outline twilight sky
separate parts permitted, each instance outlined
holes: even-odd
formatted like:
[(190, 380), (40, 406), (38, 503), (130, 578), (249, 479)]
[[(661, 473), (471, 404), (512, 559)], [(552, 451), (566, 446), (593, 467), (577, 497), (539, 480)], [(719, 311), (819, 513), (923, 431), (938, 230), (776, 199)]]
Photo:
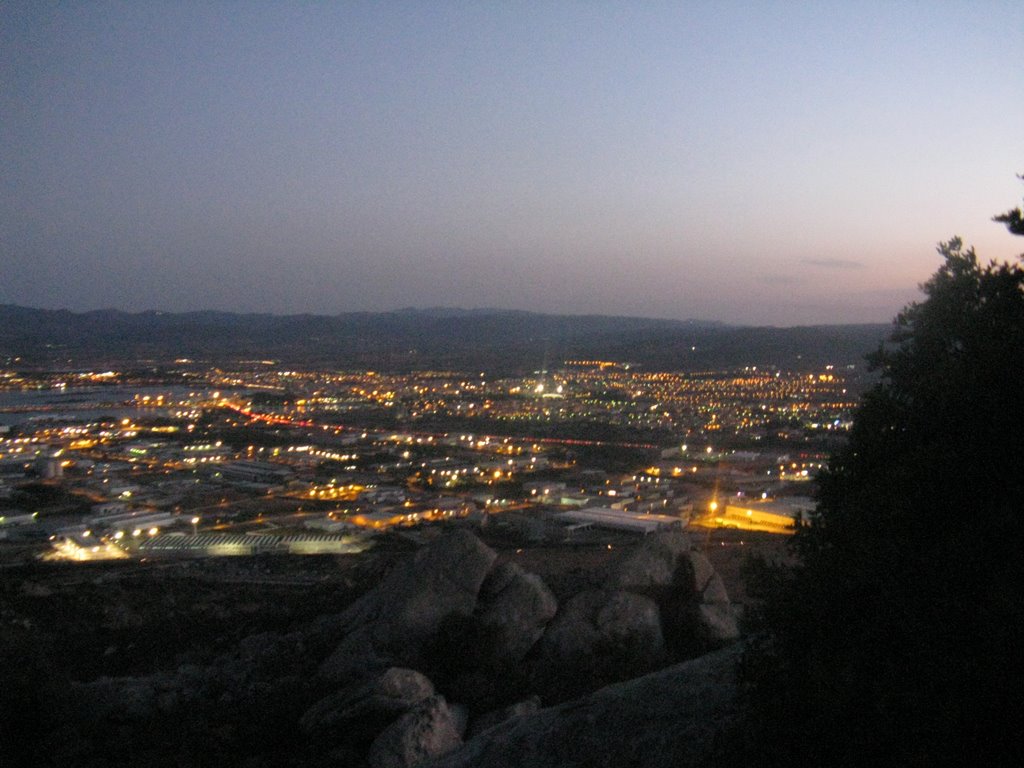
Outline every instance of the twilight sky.
[(958, 233), (985, 258), (1015, 259), (1022, 245), (989, 218), (1021, 203), (1024, 163), (1024, 22), (1019, 1), (917, 2), (481, 2), (334, 3), (180, 2), (4, 2), (0, 10), (0, 303), (79, 310), (103, 308), (325, 313), (435, 306), (500, 307), (559, 313), (621, 314), (777, 325), (889, 320), (939, 264), (934, 245)]

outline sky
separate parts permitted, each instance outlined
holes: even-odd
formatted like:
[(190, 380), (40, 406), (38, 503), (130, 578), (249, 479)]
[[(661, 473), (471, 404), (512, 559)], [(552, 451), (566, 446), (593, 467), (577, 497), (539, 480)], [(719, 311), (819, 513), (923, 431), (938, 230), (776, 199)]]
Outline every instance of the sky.
[(1018, 2), (838, 2), (542, 2), (0, 2), (0, 302), (44, 308), (337, 314), (416, 307), (508, 308), (552, 313), (694, 318), (746, 325), (888, 322), (938, 266), (937, 243), (959, 235), (985, 259), (1016, 259), (1023, 246), (990, 218), (1022, 202), (1024, 160), (1024, 22)]

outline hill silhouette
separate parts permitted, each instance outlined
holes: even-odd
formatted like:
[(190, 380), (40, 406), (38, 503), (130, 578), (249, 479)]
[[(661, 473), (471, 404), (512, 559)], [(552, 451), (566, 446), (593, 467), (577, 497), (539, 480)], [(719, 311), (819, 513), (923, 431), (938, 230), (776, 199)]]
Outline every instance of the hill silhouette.
[(47, 310), (0, 304), (0, 355), (22, 358), (23, 363), (57, 367), (104, 362), (166, 361), (182, 358), (213, 362), (268, 359), (287, 364), (352, 369), (416, 370), (437, 367), (499, 371), (534, 370), (570, 359), (605, 359), (655, 370), (708, 370), (753, 364), (803, 370), (827, 364), (857, 364), (881, 342), (890, 327), (882, 324), (809, 326), (788, 328), (727, 326), (720, 323), (596, 315), (554, 315), (502, 310), (409, 309), (383, 313), (349, 313), (330, 316), (245, 314), (208, 311), (187, 313)]

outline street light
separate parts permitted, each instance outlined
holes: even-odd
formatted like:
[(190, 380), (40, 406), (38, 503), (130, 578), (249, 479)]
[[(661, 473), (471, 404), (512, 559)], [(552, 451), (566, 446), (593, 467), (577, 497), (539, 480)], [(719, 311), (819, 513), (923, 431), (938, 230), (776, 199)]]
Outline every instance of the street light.
[(193, 529), (193, 535), (197, 535), (197, 526), (200, 521), (200, 517), (196, 516), (191, 518), (191, 522)]

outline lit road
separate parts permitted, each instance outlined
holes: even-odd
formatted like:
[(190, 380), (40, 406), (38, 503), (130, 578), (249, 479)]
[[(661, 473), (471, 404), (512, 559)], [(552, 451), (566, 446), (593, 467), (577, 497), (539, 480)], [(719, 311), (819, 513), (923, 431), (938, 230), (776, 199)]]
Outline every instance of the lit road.
[[(514, 436), (481, 434), (474, 437), (478, 439), (492, 441), (505, 441), (513, 443), (532, 443), (548, 445), (591, 447), (611, 447), (655, 450), (661, 447), (653, 444), (543, 437)], [(309, 419), (296, 419), (284, 416), (263, 414), (230, 402), (224, 401), (223, 406), (254, 421), (285, 427), (321, 429), (325, 431), (365, 432), (367, 429), (337, 424), (319, 424)], [(413, 432), (403, 431), (401, 434), (413, 437), (430, 438), (436, 440), (451, 437), (448, 433)]]

